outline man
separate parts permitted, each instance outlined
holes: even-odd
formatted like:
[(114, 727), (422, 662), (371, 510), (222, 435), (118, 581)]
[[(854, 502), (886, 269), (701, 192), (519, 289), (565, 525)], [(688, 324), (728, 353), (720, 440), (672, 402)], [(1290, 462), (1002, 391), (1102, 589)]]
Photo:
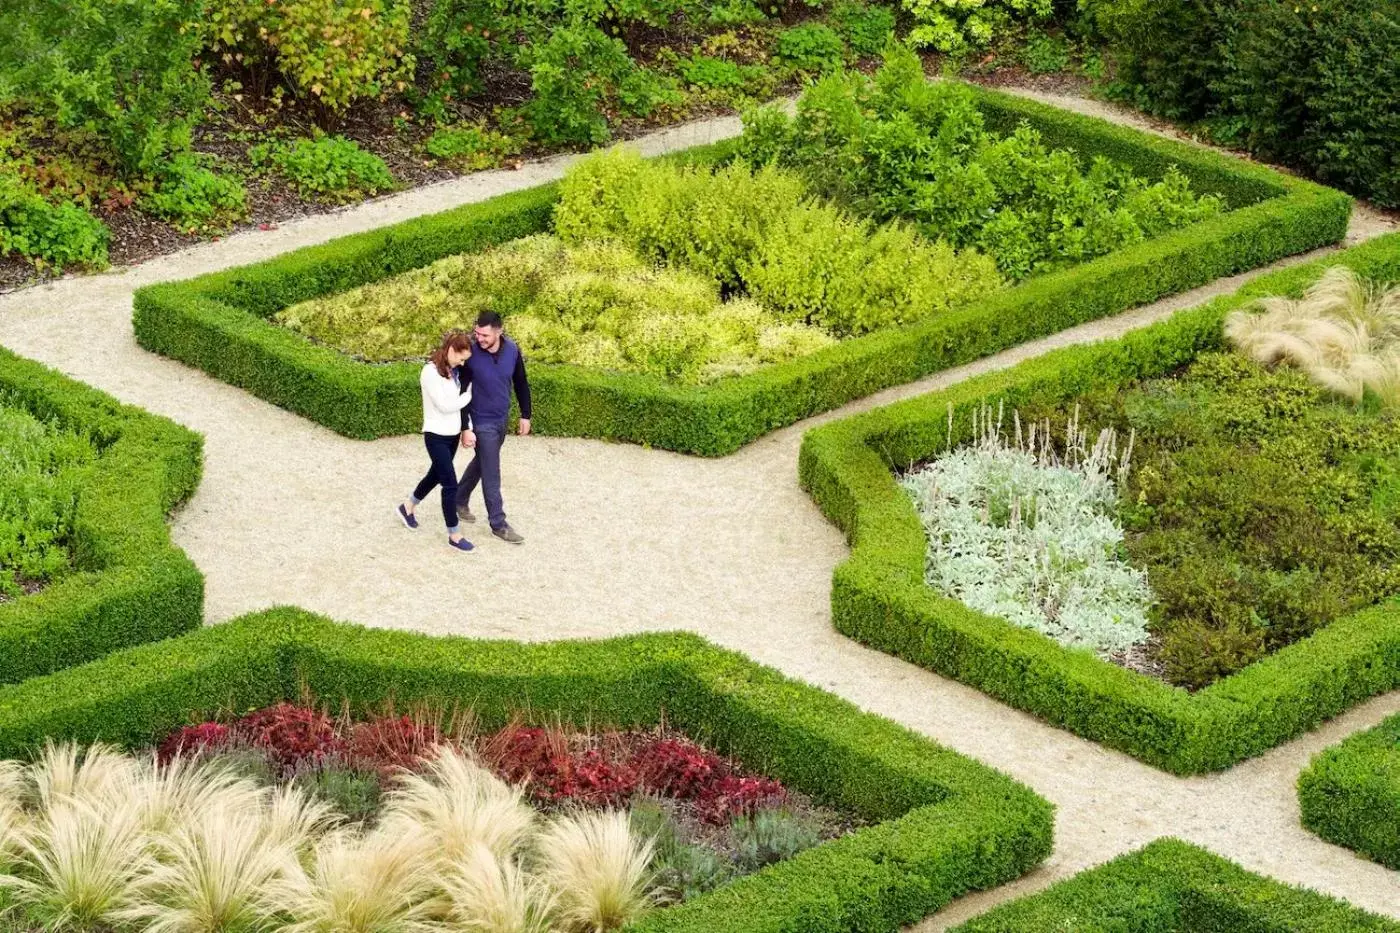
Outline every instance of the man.
[(520, 409), (519, 434), (523, 437), (531, 432), (531, 397), (522, 353), (514, 341), (502, 333), (503, 323), (499, 313), (488, 311), (479, 314), (474, 331), (473, 351), (462, 367), (462, 387), (471, 386), (472, 400), (462, 412), (463, 443), (467, 442), (466, 432), (474, 432), (475, 453), (460, 482), (457, 497), (457, 508), (461, 521), (475, 522), (468, 503), (479, 482), (482, 487), (489, 522), (494, 536), (509, 543), (520, 544), (524, 539), (507, 524), (500, 488), (500, 452), (505, 438), (513, 388)]

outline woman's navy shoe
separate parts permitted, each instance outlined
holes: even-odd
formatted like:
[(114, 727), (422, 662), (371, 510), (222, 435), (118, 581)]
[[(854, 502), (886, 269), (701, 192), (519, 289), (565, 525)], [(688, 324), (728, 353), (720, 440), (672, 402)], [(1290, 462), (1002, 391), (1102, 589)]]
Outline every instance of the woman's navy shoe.
[(453, 547), (463, 551), (470, 551), (474, 549), (472, 543), (464, 538), (462, 538), (457, 541), (452, 541), (449, 537), (449, 544)]
[(417, 529), (419, 526), (417, 519), (413, 514), (408, 513), (402, 504), (397, 505), (397, 514), (405, 526), (411, 529)]

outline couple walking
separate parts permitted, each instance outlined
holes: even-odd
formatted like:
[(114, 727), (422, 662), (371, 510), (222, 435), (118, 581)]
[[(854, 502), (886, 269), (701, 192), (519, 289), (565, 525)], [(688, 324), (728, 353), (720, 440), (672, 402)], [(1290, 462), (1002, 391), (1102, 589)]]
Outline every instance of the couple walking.
[[(512, 389), (520, 407), (519, 434), (530, 434), (531, 397), (522, 354), (516, 344), (502, 332), (502, 319), (496, 312), (482, 312), (471, 335), (456, 330), (447, 334), (420, 374), (424, 440), (432, 466), (407, 500), (396, 508), (400, 519), (411, 530), (419, 527), (414, 508), (437, 486), (441, 487), (442, 512), (451, 546), (467, 552), (474, 547), (461, 533), (459, 521), (474, 522), (469, 498), (480, 483), (493, 536), (517, 545), (524, 539), (507, 524), (500, 489), (500, 452), (505, 439)], [(459, 444), (476, 450), (459, 484), (453, 461)]]

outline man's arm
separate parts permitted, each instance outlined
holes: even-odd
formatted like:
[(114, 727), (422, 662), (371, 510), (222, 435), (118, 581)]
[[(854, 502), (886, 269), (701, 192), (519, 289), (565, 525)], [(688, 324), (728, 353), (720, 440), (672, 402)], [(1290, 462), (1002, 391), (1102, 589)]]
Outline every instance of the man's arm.
[[(469, 368), (465, 364), (457, 368), (460, 389), (461, 393), (466, 394), (471, 392), (471, 373)], [(461, 427), (464, 432), (471, 430), (470, 414), (467, 407), (463, 407), (460, 412), (461, 416)]]
[(532, 414), (532, 402), (523, 353), (519, 353), (512, 377), (515, 393), (519, 404), (521, 425), (520, 434), (525, 435), (530, 433), (530, 422)]

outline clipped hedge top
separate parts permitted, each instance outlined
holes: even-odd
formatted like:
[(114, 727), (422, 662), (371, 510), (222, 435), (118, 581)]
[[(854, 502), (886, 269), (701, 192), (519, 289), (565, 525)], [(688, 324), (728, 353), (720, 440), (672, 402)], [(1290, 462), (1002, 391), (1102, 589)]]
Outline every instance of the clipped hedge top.
[[(929, 458), (948, 444), (950, 415), (955, 419), (954, 444), (967, 432), (972, 411), (985, 404), (1012, 409), (1031, 397), (1066, 402), (1090, 388), (1165, 374), (1193, 360), (1201, 351), (1223, 347), (1222, 321), (1229, 312), (1267, 294), (1300, 294), (1329, 264), (1344, 263), (1371, 279), (1400, 280), (1400, 235), (1390, 235), (1327, 258), (1260, 277), (1236, 292), (1114, 341), (1063, 349), (996, 373), (814, 429), (805, 436), (801, 456), (801, 480), (826, 515), (845, 531), (853, 547), (850, 559), (835, 571), (837, 586), (897, 609), (910, 628), (896, 635), (874, 615), (851, 621), (867, 641), (907, 644), (936, 628), (953, 641), (896, 650), (1054, 722), (1171, 771), (1189, 774), (1226, 767), (1301, 732), (1363, 699), (1400, 683), (1400, 601), (1387, 601), (1357, 612), (1194, 694), (1111, 664), (1086, 651), (1071, 651), (1045, 636), (978, 613), (929, 589), (922, 577), (927, 539), (913, 504), (900, 488), (892, 471)], [(958, 654), (971, 646), (979, 659)]]
[(1024, 933), (1028, 931), (1073, 930), (1083, 932), (1116, 930), (1261, 930), (1303, 933), (1340, 933), (1344, 931), (1400, 931), (1400, 924), (1312, 891), (1286, 885), (1248, 871), (1201, 848), (1166, 837), (1132, 853), (1058, 883), (1044, 891), (994, 909), (953, 929), (958, 933)]
[(23, 754), (48, 738), (147, 744), (178, 726), (223, 709), (237, 712), (301, 696), (304, 689), (320, 699), (369, 709), (385, 701), (452, 700), (469, 706), (486, 726), (502, 725), (522, 711), (543, 719), (636, 726), (666, 722), (822, 801), (879, 822), (685, 904), (650, 915), (639, 926), (649, 930), (789, 930), (803, 911), (819, 910), (826, 918), (802, 930), (848, 930), (855, 916), (871, 922), (865, 929), (898, 929), (968, 889), (1000, 883), (1026, 871), (1049, 853), (1053, 808), (1035, 794), (1001, 774), (835, 697), (687, 634), (651, 634), (597, 641), (534, 644), (433, 637), (340, 624), (294, 609), (280, 607), (170, 640), (129, 649), (96, 662), (0, 689), (0, 758)]
[[(532, 380), (541, 388), (534, 426), (540, 432), (610, 437), (711, 456), (727, 453), (773, 429), (862, 395), (1069, 325), (1160, 297), (1220, 275), (1340, 238), (1351, 200), (1337, 192), (1204, 149), (979, 87), (972, 89), (992, 128), (1004, 131), (1027, 119), (1042, 133), (1047, 144), (1110, 157), (1152, 180), (1175, 164), (1201, 192), (1218, 192), (1233, 210), (1087, 263), (1040, 277), (925, 321), (853, 339), (794, 361), (699, 387), (680, 386), (656, 377), (616, 374), (563, 365), (532, 367)], [(417, 430), (416, 365), (361, 363), (266, 321), (281, 308), (397, 275), (452, 254), (483, 248), (547, 228), (558, 185), (548, 184), (182, 282), (148, 286), (136, 292), (136, 332), (143, 346), (185, 360), (349, 436), (367, 438)], [(666, 158), (710, 164), (730, 156), (736, 141), (726, 141)]]
[(1400, 870), (1400, 713), (1317, 754), (1297, 781), (1302, 824), (1329, 842), (1344, 846), (1391, 869)]
[[(74, 573), (35, 594), (0, 606), (0, 683), (11, 682), (92, 658), (107, 648), (141, 639), (137, 622), (130, 632), (112, 631), (153, 580), (159, 579), (192, 596), (177, 612), (185, 629), (202, 623), (202, 577), (170, 540), (166, 514), (191, 495), (201, 477), (202, 437), (168, 420), (119, 403), (108, 395), (0, 348), (0, 390), (38, 417), (90, 437), (99, 452), (96, 462), (86, 468), (88, 481), (78, 499), (73, 534)], [(160, 608), (146, 605), (152, 616), (162, 615)], [(153, 638), (171, 634), (165, 627)]]

